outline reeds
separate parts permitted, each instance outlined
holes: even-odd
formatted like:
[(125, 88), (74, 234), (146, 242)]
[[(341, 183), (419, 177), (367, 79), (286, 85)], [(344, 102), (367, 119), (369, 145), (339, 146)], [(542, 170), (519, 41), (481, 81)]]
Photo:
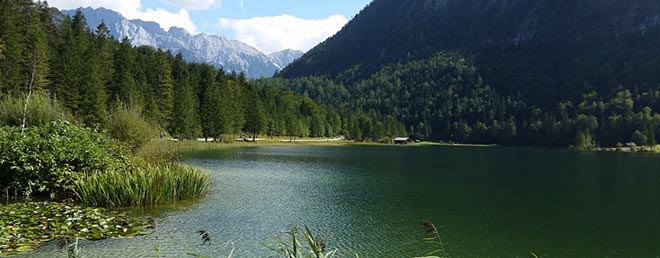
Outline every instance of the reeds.
[(435, 250), (425, 255), (425, 257), (438, 257), (436, 256), (430, 256), (437, 253), (442, 253), (442, 258), (449, 258), (449, 257), (446, 251), (438, 230), (434, 223), (433, 223), (429, 221), (425, 221), (420, 224), (425, 228), (427, 234), (431, 234), (432, 236), (433, 237), (425, 238), (424, 240), (429, 242), (433, 242), (437, 241), (439, 244), (441, 249), (439, 250)]
[[(27, 120), (27, 126), (31, 127), (36, 126), (42, 126), (54, 121), (63, 120), (68, 120), (69, 116), (63, 108), (58, 104), (56, 100), (50, 98), (43, 93), (32, 94), (28, 107)], [(0, 126), (21, 126), (22, 124), (23, 114), (25, 102), (25, 96), (21, 95), (10, 95), (0, 94)]]
[[(296, 227), (292, 227), (291, 231), (288, 234), (290, 238), (290, 244), (288, 239), (284, 239), (279, 237), (273, 239), (276, 245), (274, 246), (265, 246), (268, 248), (286, 258), (326, 258), (337, 257), (338, 250), (334, 250), (325, 252), (326, 246), (325, 242), (315, 236), (307, 226), (305, 226), (301, 233), (297, 232), (300, 230)], [(298, 239), (298, 234), (302, 235), (303, 241), (306, 245), (302, 244)]]
[(98, 207), (142, 207), (193, 199), (201, 197), (207, 194), (213, 181), (206, 172), (198, 169), (176, 164), (166, 164), (164, 165), (147, 165), (129, 172), (117, 171), (101, 172), (90, 175), (76, 182), (76, 193), (83, 205)]

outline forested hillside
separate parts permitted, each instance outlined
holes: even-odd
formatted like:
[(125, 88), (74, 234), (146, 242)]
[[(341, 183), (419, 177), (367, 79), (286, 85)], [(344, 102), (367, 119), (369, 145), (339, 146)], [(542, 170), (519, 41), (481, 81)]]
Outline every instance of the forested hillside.
[(217, 138), (221, 136), (235, 137), (242, 133), (286, 136), (334, 136), (340, 134), (341, 122), (336, 112), (330, 111), (309, 99), (272, 86), (255, 84), (246, 80), (243, 74), (230, 74), (206, 64), (186, 63), (180, 54), (175, 54), (150, 47), (132, 47), (128, 40), (118, 42), (112, 39), (106, 26), (101, 24), (91, 32), (87, 27), (85, 17), (79, 12), (72, 17), (65, 16), (44, 2), (34, 2), (30, 0), (0, 1), (0, 93), (16, 96), (24, 96), (31, 91), (48, 95), (59, 102), (82, 124), (92, 127), (102, 126), (112, 111), (126, 105), (142, 110), (144, 116), (154, 124), (178, 138), (212, 137)]
[(656, 46), (660, 39), (660, 1), (654, 0), (626, 1), (622, 0), (595, 1), (591, 0), (561, 1), (532, 0), (528, 1), (484, 0), (433, 0), (417, 1), (375, 0), (333, 37), (316, 47), (281, 73), (283, 78), (293, 78), (310, 75), (324, 75), (335, 77), (343, 73), (348, 82), (365, 78), (390, 63), (428, 58), (439, 51), (457, 52), (468, 58), (478, 67), (485, 82), (506, 95), (520, 95), (527, 100), (546, 106), (553, 106), (560, 100), (579, 98), (583, 93), (594, 90), (603, 93), (621, 85), (643, 91), (656, 87), (660, 82), (660, 73), (655, 72), (660, 60), (660, 49)]
[(303, 93), (320, 102), (343, 107), (339, 110), (347, 110), (392, 118), (405, 124), (408, 133), (415, 138), (466, 143), (493, 143), (507, 145), (515, 145), (592, 148), (598, 146), (614, 146), (631, 142), (643, 145), (655, 145), (659, 137), (660, 115), (653, 110), (660, 110), (660, 90), (652, 90), (635, 93), (621, 87), (612, 90), (612, 94), (604, 96), (592, 91), (584, 94), (575, 101), (564, 100), (551, 107), (543, 108), (524, 101), (519, 97), (502, 95), (483, 81), (477, 69), (465, 58), (457, 54), (440, 53), (428, 59), (394, 64), (385, 67), (368, 78), (347, 86), (322, 77), (307, 77), (289, 80), (279, 79), (273, 80), (282, 87)]
[(565, 147), (570, 145), (586, 148), (597, 146), (611, 146), (633, 142), (644, 146), (657, 143), (660, 123), (659, 107), (660, 75), (656, 70), (660, 62), (660, 50), (656, 46), (660, 39), (660, 0), (632, 1), (613, 0), (605, 1), (533, 1), (439, 0), (415, 1), (375, 0), (333, 37), (320, 44), (280, 73), (279, 77), (292, 80), (284, 86), (331, 106), (342, 106), (368, 113), (390, 116), (406, 124), (407, 132), (418, 138), (443, 141)]

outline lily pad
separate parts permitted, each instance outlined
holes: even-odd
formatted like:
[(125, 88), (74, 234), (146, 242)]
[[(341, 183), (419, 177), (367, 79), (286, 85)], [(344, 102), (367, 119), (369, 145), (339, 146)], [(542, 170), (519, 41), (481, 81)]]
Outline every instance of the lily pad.
[(0, 205), (0, 256), (18, 252), (29, 252), (41, 243), (62, 237), (96, 240), (107, 238), (129, 237), (143, 234), (149, 221), (122, 216), (118, 212), (97, 208), (85, 208), (68, 204), (49, 202), (32, 202), (28, 203), (19, 203), (7, 205)]

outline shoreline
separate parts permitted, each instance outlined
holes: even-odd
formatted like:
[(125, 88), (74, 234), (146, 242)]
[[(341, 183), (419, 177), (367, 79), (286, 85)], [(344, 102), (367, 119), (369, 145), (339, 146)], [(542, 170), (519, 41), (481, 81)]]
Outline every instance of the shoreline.
[[(198, 140), (172, 141), (170, 140), (155, 140), (148, 144), (147, 149), (151, 148), (162, 149), (179, 152), (223, 149), (247, 147), (274, 146), (380, 146), (403, 147), (421, 147), (428, 146), (451, 147), (491, 148), (501, 147), (524, 148), (544, 148), (546, 147), (523, 146), (505, 146), (494, 144), (474, 144), (452, 143), (434, 142), (426, 141), (401, 145), (372, 142), (357, 142), (340, 138), (297, 138), (292, 141), (287, 137), (275, 137), (270, 139), (264, 138), (257, 138), (257, 142), (247, 141), (236, 141), (231, 143), (227, 143)], [(568, 147), (564, 148), (550, 148), (558, 150), (568, 150), (594, 152), (644, 153), (660, 153), (660, 144), (652, 147), (647, 146), (631, 147), (599, 147), (587, 150), (575, 150)]]

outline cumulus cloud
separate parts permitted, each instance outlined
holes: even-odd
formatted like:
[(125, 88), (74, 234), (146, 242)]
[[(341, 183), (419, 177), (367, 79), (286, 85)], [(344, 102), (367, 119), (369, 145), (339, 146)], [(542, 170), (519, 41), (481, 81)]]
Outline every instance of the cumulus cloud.
[(207, 10), (213, 8), (219, 7), (222, 1), (218, 0), (162, 0), (165, 2), (172, 5), (189, 10)]
[[(190, 18), (189, 12), (185, 9), (181, 9), (177, 12), (171, 12), (167, 10), (159, 8), (155, 9), (143, 9), (140, 0), (48, 0), (49, 5), (62, 9), (74, 9), (80, 7), (88, 7), (97, 8), (102, 7), (116, 11), (120, 13), (128, 19), (140, 19), (146, 21), (150, 21), (157, 22), (162, 28), (167, 29), (174, 26), (183, 28), (192, 33), (196, 33), (197, 29), (194, 23)], [(170, 0), (176, 2), (219, 2), (214, 0), (198, 1), (180, 1)]]
[(285, 15), (269, 17), (258, 17), (247, 19), (219, 19), (218, 25), (224, 29), (228, 29), (235, 32), (237, 39), (253, 46), (266, 53), (270, 53), (286, 49), (294, 49), (307, 51), (324, 40), (333, 35), (343, 27), (349, 21), (343, 15), (334, 15), (322, 20), (309, 20), (285, 14)]

